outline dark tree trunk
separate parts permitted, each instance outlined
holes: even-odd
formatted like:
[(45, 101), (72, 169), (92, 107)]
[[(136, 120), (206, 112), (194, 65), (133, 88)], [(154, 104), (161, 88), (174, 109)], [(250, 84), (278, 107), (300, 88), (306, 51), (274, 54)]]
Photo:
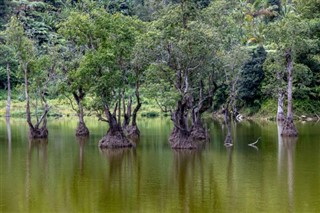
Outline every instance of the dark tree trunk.
[(136, 95), (137, 104), (132, 114), (132, 118), (131, 125), (129, 125), (130, 121), (131, 111), (132, 102), (131, 98), (130, 98), (127, 109), (127, 115), (126, 117), (125, 115), (125, 120), (127, 116), (128, 117), (127, 125), (125, 126), (124, 124), (124, 129), (125, 133), (129, 138), (133, 140), (138, 139), (140, 135), (140, 131), (137, 125), (137, 114), (140, 109), (142, 104), (141, 104), (139, 91), (139, 87), (140, 85), (138, 81), (136, 84), (135, 97)]
[(107, 118), (109, 126), (109, 129), (107, 133), (99, 142), (99, 147), (102, 148), (118, 148), (131, 147), (135, 145), (129, 141), (125, 135), (122, 128), (120, 123), (118, 122), (116, 117), (118, 105), (117, 103), (113, 114), (111, 114), (110, 110), (108, 106), (109, 105), (105, 105), (105, 114)]
[(82, 102), (85, 95), (81, 88), (79, 90), (79, 94), (78, 94), (75, 92), (73, 92), (74, 100), (75, 98), (78, 108), (78, 113), (77, 113), (79, 120), (78, 125), (76, 131), (76, 136), (89, 136), (90, 133), (89, 130), (86, 125), (84, 119), (84, 112)]
[[(47, 123), (47, 119), (46, 117), (49, 110), (49, 108), (47, 104), (45, 104), (44, 112), (40, 119), (37, 121), (36, 125), (34, 125), (32, 124), (30, 108), (30, 100), (28, 90), (28, 83), (27, 70), (27, 66), (25, 63), (23, 67), (24, 73), (25, 88), (26, 104), (26, 114), (27, 122), (29, 126), (29, 137), (34, 139), (41, 138), (47, 138), (48, 136)], [(40, 128), (40, 124), (42, 124), (41, 126)]]
[(286, 53), (287, 70), (288, 74), (288, 90), (287, 99), (288, 97), (287, 104), (287, 118), (284, 123), (283, 129), (281, 135), (283, 136), (292, 137), (296, 137), (298, 136), (298, 132), (294, 124), (293, 119), (293, 113), (292, 98), (292, 94), (293, 74), (293, 66), (292, 53), (290, 48)]
[(10, 75), (10, 66), (11, 65), (7, 64), (7, 87), (8, 93), (7, 100), (6, 113), (6, 117), (10, 117), (11, 100), (11, 90)]
[[(201, 147), (206, 142), (208, 138), (206, 129), (203, 126), (201, 119), (201, 115), (206, 111), (212, 106), (212, 99), (214, 93), (218, 87), (215, 83), (210, 81), (214, 87), (209, 90), (207, 95), (208, 96), (204, 97), (204, 86), (202, 81), (200, 81), (199, 90), (199, 100), (195, 102), (192, 96), (188, 94), (188, 80), (189, 79), (185, 78), (185, 88), (184, 92), (185, 96), (177, 103), (177, 109), (172, 113), (171, 118), (174, 124), (174, 128), (169, 139), (170, 144), (173, 149), (196, 149)], [(188, 117), (191, 113), (191, 128), (188, 124), (189, 120)]]
[(233, 145), (233, 142), (231, 128), (231, 124), (229, 110), (229, 103), (227, 103), (224, 109), (224, 118), (225, 124), (227, 128), (227, 134), (224, 142), (225, 146), (227, 146), (228, 147)]
[(194, 149), (198, 148), (197, 143), (193, 141), (192, 140), (190, 136), (191, 134), (190, 130), (188, 129), (188, 125), (186, 117), (187, 113), (188, 115), (187, 109), (187, 105), (184, 101), (184, 104), (180, 99), (177, 104), (177, 108), (173, 114), (172, 112), (171, 118), (174, 124), (174, 128), (170, 136), (169, 141), (173, 149)]

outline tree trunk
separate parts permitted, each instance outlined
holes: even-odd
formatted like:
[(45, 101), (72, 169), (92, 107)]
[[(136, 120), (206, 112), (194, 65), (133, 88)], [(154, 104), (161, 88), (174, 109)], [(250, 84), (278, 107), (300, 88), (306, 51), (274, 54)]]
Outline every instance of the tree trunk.
[(86, 125), (84, 121), (84, 115), (83, 106), (81, 102), (81, 100), (78, 104), (79, 111), (78, 115), (79, 119), (79, 121), (76, 131), (76, 136), (88, 136), (90, 134), (89, 130)]
[(27, 65), (24, 64), (23, 71), (24, 69), (24, 73), (25, 89), (26, 106), (26, 116), (27, 122), (29, 126), (29, 129), (33, 129), (34, 128), (31, 120), (30, 104), (30, 100), (28, 92), (28, 84), (27, 69)]
[(107, 118), (109, 125), (109, 129), (107, 133), (99, 142), (99, 147), (102, 148), (117, 148), (132, 147), (135, 145), (129, 141), (126, 137), (120, 124), (116, 117), (117, 109), (117, 104), (116, 106), (113, 114), (111, 114), (110, 110), (107, 104), (105, 106), (105, 114)]
[[(29, 137), (33, 139), (42, 138), (47, 138), (48, 136), (48, 132), (46, 124), (47, 124), (47, 120), (46, 117), (49, 110), (49, 108), (47, 104), (45, 104), (45, 107), (44, 112), (40, 119), (36, 124), (35, 126), (32, 124), (30, 106), (30, 98), (28, 92), (28, 83), (27, 68), (27, 64), (23, 64), (24, 77), (25, 85), (26, 106), (26, 114), (27, 122), (29, 126)], [(39, 127), (42, 122), (42, 125), (39, 129)]]
[(284, 109), (283, 111), (284, 107), (284, 92), (281, 87), (282, 83), (282, 79), (280, 71), (277, 71), (276, 76), (277, 76), (278, 86), (278, 100), (277, 117), (277, 121), (283, 121), (285, 120)]
[[(195, 120), (191, 128), (192, 129), (189, 129), (188, 124), (188, 104), (186, 100), (182, 101), (180, 100), (177, 104), (177, 108), (173, 114), (172, 112), (171, 118), (174, 124), (174, 128), (170, 136), (169, 141), (173, 149), (197, 149), (203, 144), (201, 138), (197, 138), (199, 132), (197, 128), (200, 128), (202, 125), (198, 122), (200, 118), (192, 118), (195, 119)], [(193, 116), (195, 116), (195, 112)]]
[[(135, 93), (137, 102), (137, 104), (133, 112), (132, 116), (132, 120), (131, 125), (126, 127), (125, 129), (126, 133), (127, 136), (134, 140), (135, 139), (139, 138), (140, 134), (140, 131), (137, 125), (137, 121), (136, 123), (137, 118), (137, 114), (140, 109), (142, 104), (141, 105), (139, 90), (139, 82), (137, 82), (136, 85), (136, 89)], [(131, 114), (131, 111), (130, 112)]]
[(293, 119), (292, 93), (293, 75), (293, 63), (291, 49), (288, 49), (286, 53), (287, 70), (288, 74), (288, 90), (287, 99), (288, 97), (287, 104), (287, 119), (285, 120), (283, 129), (281, 135), (284, 136), (292, 137), (296, 137), (298, 136), (298, 132), (294, 124)]
[(82, 89), (79, 89), (79, 95), (75, 92), (73, 92), (74, 99), (75, 99), (78, 106), (78, 113), (77, 113), (79, 121), (78, 124), (76, 131), (76, 136), (89, 136), (90, 133), (89, 130), (86, 125), (84, 119), (84, 112), (82, 103), (84, 96), (84, 92), (83, 94)]
[(10, 66), (8, 62), (7, 64), (7, 87), (8, 93), (7, 100), (6, 113), (6, 117), (10, 117), (11, 100), (11, 91), (10, 76)]
[(283, 112), (284, 102), (284, 96), (283, 92), (279, 89), (278, 96), (278, 101), (277, 116), (277, 121), (284, 121), (285, 119), (284, 110)]
[(224, 142), (225, 146), (227, 146), (228, 147), (233, 145), (233, 142), (231, 130), (231, 125), (229, 111), (229, 103), (227, 103), (224, 109), (224, 118), (225, 124), (227, 127), (227, 134)]

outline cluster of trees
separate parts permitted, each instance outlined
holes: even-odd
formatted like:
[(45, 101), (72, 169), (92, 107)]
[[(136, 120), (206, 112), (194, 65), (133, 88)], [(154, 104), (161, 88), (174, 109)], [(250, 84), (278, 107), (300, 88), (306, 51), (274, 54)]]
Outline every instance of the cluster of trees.
[[(162, 109), (170, 111), (174, 128), (169, 140), (172, 148), (196, 148), (208, 137), (201, 119), (202, 114), (209, 110), (223, 110), (227, 126), (230, 127), (230, 117), (236, 117), (240, 108), (260, 105), (262, 101), (268, 98), (278, 98), (278, 108), (277, 119), (285, 122), (282, 134), (286, 136), (298, 136), (294, 125), (292, 101), (294, 97), (306, 99), (320, 100), (320, 60), (319, 56), (320, 14), (320, 3), (316, 0), (311, 0), (306, 3), (301, 0), (286, 1), (276, 0), (249, 0), (245, 1), (227, 0), (132, 0), (106, 0), (102, 1), (84, 0), (59, 1), (55, 0), (31, 1), (11, 1), (1, 0), (0, 5), (1, 22), (0, 46), (0, 65), (1, 89), (8, 89), (8, 117), (10, 106), (10, 86), (23, 85), (25, 89), (26, 112), (31, 138), (47, 138), (46, 116), (50, 108), (46, 99), (64, 95), (70, 102), (70, 107), (76, 111), (79, 119), (79, 124), (76, 131), (76, 136), (88, 136), (89, 132), (84, 120), (84, 104), (90, 102), (90, 107), (96, 111), (100, 121), (108, 122), (109, 130), (100, 142), (100, 147), (127, 147), (133, 145), (128, 138), (136, 138), (140, 135), (136, 118), (142, 103), (140, 94), (143, 87), (143, 96), (154, 98)], [(232, 144), (231, 134), (228, 134), (225, 143)], [(284, 115), (284, 106), (287, 102), (287, 116)]]

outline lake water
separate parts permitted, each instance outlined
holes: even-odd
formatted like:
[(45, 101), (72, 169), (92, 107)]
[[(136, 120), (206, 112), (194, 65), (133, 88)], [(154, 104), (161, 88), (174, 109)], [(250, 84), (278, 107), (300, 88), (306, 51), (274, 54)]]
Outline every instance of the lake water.
[[(48, 141), (29, 141), (27, 135), (27, 125), (23, 119), (11, 119), (11, 126), (9, 130), (3, 117), (0, 124), (0, 212), (152, 212), (300, 212), (320, 212), (320, 123), (296, 123), (300, 134), (297, 140), (283, 140), (279, 137), (276, 123), (244, 121), (233, 126), (234, 147), (228, 149), (223, 145), (226, 129), (220, 122), (208, 120), (207, 125), (210, 129), (211, 141), (202, 151), (173, 151), (167, 141), (172, 125), (168, 118), (140, 119), (139, 126), (142, 134), (136, 149), (99, 150), (98, 141), (106, 131), (106, 124), (87, 118), (87, 125), (91, 132), (89, 139), (77, 139), (74, 135), (74, 130), (77, 124), (74, 118), (53, 119), (48, 122), (49, 136)], [(262, 137), (256, 148), (247, 145)], [(12, 132), (8, 138), (8, 130)]]

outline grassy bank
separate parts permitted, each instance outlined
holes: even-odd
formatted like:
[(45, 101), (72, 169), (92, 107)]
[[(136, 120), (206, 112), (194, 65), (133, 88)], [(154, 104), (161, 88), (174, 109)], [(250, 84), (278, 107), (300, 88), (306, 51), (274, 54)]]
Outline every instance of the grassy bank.
[[(275, 119), (277, 108), (277, 104), (276, 100), (271, 100), (271, 99), (262, 103), (262, 104), (259, 108), (258, 106), (245, 108), (240, 110), (240, 113), (247, 117), (255, 118), (259, 119), (261, 118), (270, 120)], [(294, 100), (294, 112), (296, 117), (300, 118), (304, 116), (309, 117), (317, 117), (317, 115), (320, 115), (320, 101), (304, 100)], [(57, 99), (51, 99), (47, 101), (51, 107), (48, 116), (54, 117), (71, 116), (76, 116), (76, 112), (71, 108), (69, 101), (65, 98), (61, 98)], [(145, 99), (142, 104), (139, 114), (143, 117), (148, 117), (169, 116), (169, 113), (163, 113), (158, 106), (155, 101)], [(16, 94), (18, 93), (14, 93), (12, 98), (11, 109), (11, 117), (25, 117), (25, 101)], [(5, 92), (1, 90), (0, 95), (0, 117), (5, 115), (7, 101)], [(86, 110), (85, 113), (88, 116), (95, 116), (96, 113), (94, 111)], [(205, 117), (211, 117), (211, 113), (206, 113)]]

